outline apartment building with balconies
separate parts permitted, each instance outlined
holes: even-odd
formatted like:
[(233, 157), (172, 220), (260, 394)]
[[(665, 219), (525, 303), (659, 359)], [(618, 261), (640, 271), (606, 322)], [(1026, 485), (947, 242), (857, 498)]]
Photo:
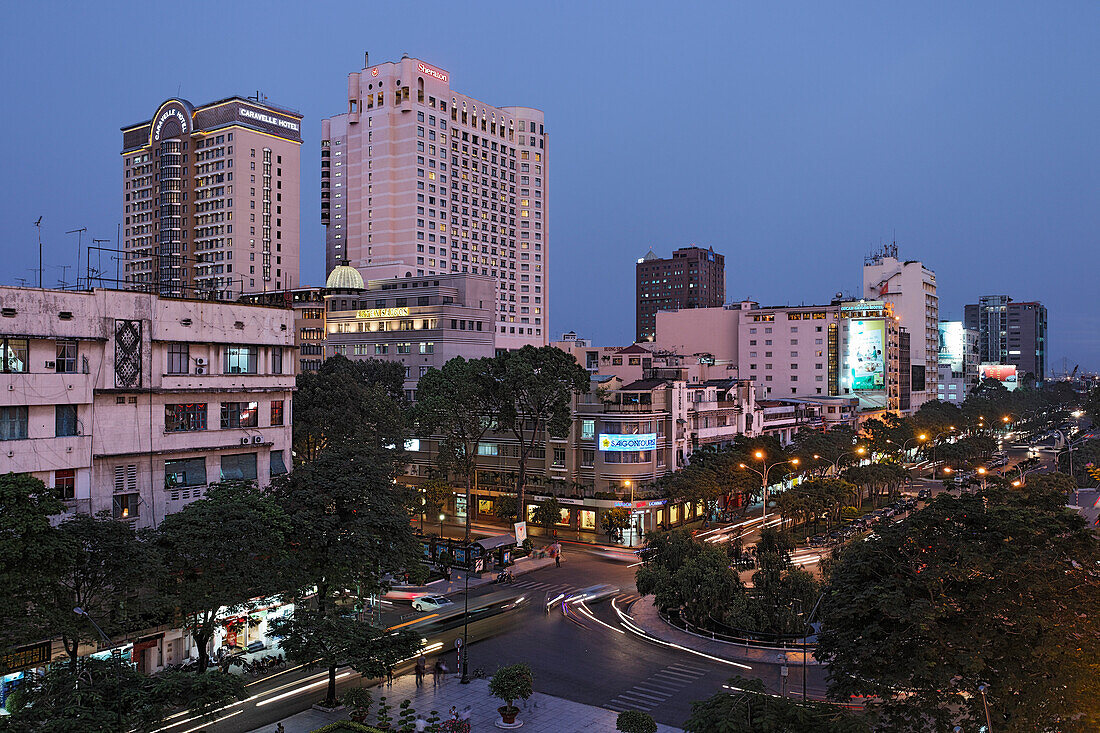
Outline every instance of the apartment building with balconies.
[(0, 286), (0, 472), (30, 473), (57, 490), (72, 512), (95, 513), (106, 510), (139, 526), (155, 526), (162, 518), (203, 495), (208, 484), (231, 479), (255, 480), (261, 486), (290, 468), (294, 319), (290, 309), (160, 297), (154, 294), (115, 290), (66, 291)]

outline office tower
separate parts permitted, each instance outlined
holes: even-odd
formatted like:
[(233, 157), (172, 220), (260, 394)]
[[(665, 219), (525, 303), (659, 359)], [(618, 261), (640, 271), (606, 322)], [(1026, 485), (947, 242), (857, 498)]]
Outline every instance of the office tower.
[[(910, 363), (909, 385), (911, 398), (910, 409), (917, 410), (925, 401), (937, 399), (939, 339), (939, 305), (935, 273), (918, 261), (899, 261), (896, 245), (888, 245), (881, 251), (866, 258), (863, 269), (863, 282), (864, 296), (869, 299), (882, 300), (892, 305), (899, 326), (909, 333)], [(901, 382), (904, 388), (905, 380), (904, 375)]]
[(417, 59), (405, 57), (398, 61), (371, 65), (349, 75), (346, 111), (322, 121), (321, 217), (326, 229), (326, 268), (330, 271), (345, 259), (368, 280), (468, 273), (492, 278), (496, 282), (493, 330), (498, 348), (548, 344), (548, 140), (542, 111), (527, 107), (495, 107), (452, 89), (449, 72)]
[(197, 107), (183, 99), (170, 99), (159, 106), (151, 120), (122, 128), (124, 173), (123, 264), (125, 287), (166, 296), (235, 299), (243, 293), (282, 289), (298, 285), (299, 265), (300, 114), (256, 98), (233, 97)]
[(965, 305), (965, 327), (979, 331), (980, 363), (1015, 365), (1020, 374), (1030, 374), (1039, 379), (1043, 379), (1046, 373), (1046, 362), (1047, 310), (1040, 302), (1016, 302), (1006, 295), (980, 296), (978, 303)]
[(656, 333), (656, 313), (660, 310), (674, 310), (684, 308), (703, 308), (723, 306), (725, 297), (724, 256), (714, 252), (713, 248), (705, 249), (692, 245), (674, 251), (671, 258), (661, 259), (651, 249), (636, 265), (636, 342), (654, 341)]

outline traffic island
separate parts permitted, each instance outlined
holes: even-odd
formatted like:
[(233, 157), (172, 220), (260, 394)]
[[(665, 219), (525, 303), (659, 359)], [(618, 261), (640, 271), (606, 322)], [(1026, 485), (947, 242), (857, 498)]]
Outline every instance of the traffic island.
[(777, 654), (783, 654), (789, 664), (819, 665), (812, 652), (804, 653), (800, 646), (792, 648), (745, 641), (738, 642), (708, 637), (678, 628), (670, 624), (660, 615), (651, 598), (642, 598), (629, 608), (628, 618), (635, 627), (658, 640), (730, 662), (776, 664)]

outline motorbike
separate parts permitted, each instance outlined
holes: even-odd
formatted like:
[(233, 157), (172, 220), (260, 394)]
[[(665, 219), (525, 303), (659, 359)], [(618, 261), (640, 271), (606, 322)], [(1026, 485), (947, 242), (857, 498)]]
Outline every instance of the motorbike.
[(513, 575), (509, 571), (504, 570), (499, 573), (493, 583), (502, 584), (508, 584), (513, 583), (515, 579)]

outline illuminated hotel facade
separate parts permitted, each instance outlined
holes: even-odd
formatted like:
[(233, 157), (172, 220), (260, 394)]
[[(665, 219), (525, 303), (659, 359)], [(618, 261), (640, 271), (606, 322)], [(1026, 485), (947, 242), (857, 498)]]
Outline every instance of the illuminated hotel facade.
[(254, 99), (234, 97), (197, 107), (184, 99), (170, 99), (160, 105), (150, 120), (123, 128), (123, 258), (121, 278), (123, 287), (174, 297), (193, 297), (232, 300), (245, 293), (290, 289), (299, 285), (301, 114)]
[(526, 344), (548, 344), (548, 257), (549, 241), (548, 140), (542, 111), (527, 107), (495, 107), (453, 90), (449, 72), (420, 60), (406, 57), (398, 61), (364, 66), (363, 70), (349, 74), (345, 112), (322, 121), (321, 162), (321, 219), (326, 228), (326, 272), (346, 260), (368, 280), (424, 277), (467, 273), (493, 279), (496, 292), (492, 328), (498, 348), (513, 349)]

